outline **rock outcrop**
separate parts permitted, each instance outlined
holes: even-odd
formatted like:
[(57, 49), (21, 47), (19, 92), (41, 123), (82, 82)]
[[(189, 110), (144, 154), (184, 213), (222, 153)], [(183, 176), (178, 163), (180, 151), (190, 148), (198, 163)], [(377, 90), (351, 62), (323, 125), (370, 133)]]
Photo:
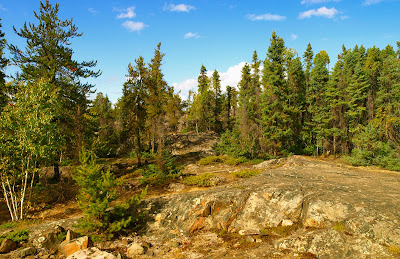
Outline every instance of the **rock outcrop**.
[[(267, 232), (275, 237), (268, 242), (276, 251), (289, 250), (295, 253), (307, 253), (317, 256), (326, 256), (331, 258), (350, 257), (357, 258), (367, 256), (371, 257), (390, 258), (394, 256), (392, 251), (400, 248), (400, 174), (391, 172), (382, 172), (364, 171), (302, 157), (293, 157), (285, 161), (265, 163), (261, 168), (264, 172), (255, 177), (226, 185), (212, 188), (206, 190), (151, 199), (145, 203), (149, 211), (146, 229), (148, 235), (160, 235), (167, 238), (195, 233), (199, 231), (226, 231), (232, 233), (260, 233)], [(283, 229), (288, 232), (282, 234)]]

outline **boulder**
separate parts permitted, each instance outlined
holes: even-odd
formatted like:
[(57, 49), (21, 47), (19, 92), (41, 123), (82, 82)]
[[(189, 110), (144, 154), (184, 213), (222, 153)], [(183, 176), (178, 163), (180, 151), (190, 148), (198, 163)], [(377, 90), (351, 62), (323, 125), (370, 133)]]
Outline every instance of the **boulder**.
[(17, 248), (17, 244), (12, 240), (8, 239), (3, 239), (3, 240), (0, 246), (0, 253), (8, 253), (16, 249)]
[(27, 247), (29, 248), (25, 248), (19, 251), (19, 256), (22, 258), (27, 256), (34, 255), (37, 253), (37, 249), (34, 247)]
[(82, 237), (74, 239), (67, 243), (63, 243), (59, 245), (59, 252), (63, 253), (67, 257), (75, 253), (75, 252), (89, 248), (93, 246), (92, 242), (88, 236), (83, 236), (85, 237)]
[(102, 251), (95, 247), (91, 247), (86, 249), (80, 250), (68, 256), (67, 259), (116, 259), (117, 257), (110, 253), (103, 251)]
[(138, 243), (132, 243), (128, 248), (127, 250), (127, 254), (128, 258), (134, 258), (138, 255), (142, 255), (145, 254), (145, 248)]

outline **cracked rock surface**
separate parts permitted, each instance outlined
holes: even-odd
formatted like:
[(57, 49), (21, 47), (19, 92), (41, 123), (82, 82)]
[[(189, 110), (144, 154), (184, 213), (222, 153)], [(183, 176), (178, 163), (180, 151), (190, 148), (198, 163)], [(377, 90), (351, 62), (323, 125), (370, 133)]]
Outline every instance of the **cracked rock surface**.
[[(203, 190), (149, 199), (144, 204), (148, 210), (147, 223), (144, 230), (147, 234), (167, 238), (179, 237), (208, 232), (241, 233), (252, 233), (251, 239), (260, 243), (256, 246), (250, 246), (247, 251), (231, 249), (218, 249), (209, 252), (211, 258), (239, 257), (243, 255), (279, 257), (298, 254), (322, 258), (398, 258), (396, 253), (400, 248), (400, 173), (350, 167), (299, 156), (295, 156), (285, 160), (270, 161), (257, 165), (263, 172), (257, 176), (232, 183)], [(279, 229), (291, 227), (289, 232), (281, 234)], [(254, 233), (260, 233), (259, 240)], [(266, 236), (273, 237), (266, 240)]]

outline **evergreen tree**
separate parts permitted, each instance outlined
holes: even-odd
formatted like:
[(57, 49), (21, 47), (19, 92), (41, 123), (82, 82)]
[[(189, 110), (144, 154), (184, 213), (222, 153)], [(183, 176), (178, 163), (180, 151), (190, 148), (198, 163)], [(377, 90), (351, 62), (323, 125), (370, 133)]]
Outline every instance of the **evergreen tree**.
[[(146, 132), (146, 124), (150, 115), (148, 107), (149, 107), (148, 102), (150, 101), (147, 88), (149, 85), (149, 71), (145, 64), (142, 55), (139, 58), (135, 60), (135, 67), (129, 64), (128, 69), (128, 80), (124, 84), (123, 88), (122, 107), (123, 129), (127, 144), (131, 147), (135, 147), (138, 160), (138, 166), (141, 166), (141, 154), (143, 150), (143, 145)], [(150, 123), (154, 123), (151, 120)], [(153, 108), (157, 106), (152, 106)]]
[(83, 138), (86, 121), (84, 121), (84, 115), (87, 111), (88, 101), (86, 97), (91, 91), (92, 85), (88, 83), (81, 83), (79, 79), (99, 76), (101, 72), (92, 70), (96, 65), (96, 61), (88, 61), (78, 62), (73, 59), (73, 50), (70, 46), (72, 38), (81, 37), (83, 33), (78, 33), (78, 29), (73, 23), (73, 19), (61, 20), (59, 17), (59, 4), (51, 5), (47, 0), (45, 3), (41, 2), (39, 12), (34, 12), (37, 24), (31, 23), (27, 24), (26, 22), (21, 30), (14, 29), (18, 36), (26, 40), (27, 44), (24, 52), (14, 45), (10, 45), (10, 51), (13, 56), (12, 62), (20, 68), (21, 73), (17, 75), (17, 80), (25, 84), (34, 82), (42, 78), (60, 92), (61, 98), (57, 101), (61, 102), (60, 109), (56, 111), (56, 118), (54, 121), (63, 131), (62, 136), (65, 138), (69, 148), (58, 146), (60, 157), (63, 151), (79, 151)]
[(287, 106), (286, 110), (288, 114), (291, 118), (290, 121), (293, 134), (289, 143), (292, 147), (290, 150), (293, 152), (300, 153), (302, 148), (302, 137), (303, 117), (305, 106), (306, 91), (305, 76), (300, 58), (293, 58), (295, 53), (290, 51), (287, 55), (287, 86), (288, 88), (286, 106)]
[(222, 125), (220, 117), (221, 115), (222, 110), (221, 95), (221, 89), (220, 78), (219, 74), (217, 70), (215, 70), (212, 75), (211, 81), (212, 87), (213, 97), (214, 103), (212, 109), (213, 107), (212, 129), (216, 132), (218, 133), (222, 131)]
[[(7, 67), (8, 60), (4, 57), (4, 53), (6, 45), (6, 41), (4, 37), (5, 35), (1, 30), (2, 26), (0, 22), (0, 114), (2, 109), (7, 103), (7, 93), (6, 84), (5, 80), (6, 76), (4, 72), (6, 65)], [(0, 21), (1, 23), (1, 18)]]
[(114, 110), (112, 108), (111, 103), (107, 96), (105, 96), (100, 91), (96, 96), (95, 100), (92, 102), (92, 106), (89, 113), (91, 117), (93, 130), (91, 129), (94, 133), (92, 144), (92, 149), (98, 157), (107, 157), (114, 156), (116, 151), (118, 142), (117, 139), (117, 135), (114, 124), (115, 120), (114, 114)]
[(285, 144), (293, 137), (293, 132), (289, 126), (291, 123), (291, 119), (287, 111), (287, 107), (286, 103), (287, 99), (287, 83), (285, 79), (285, 66), (284, 68), (286, 48), (284, 44), (284, 40), (278, 36), (274, 31), (272, 34), (271, 42), (268, 50), (263, 73), (264, 91), (262, 98), (262, 117), (263, 135), (267, 150), (271, 154), (275, 156), (282, 152), (285, 149), (289, 147)]
[(319, 155), (320, 147), (322, 147), (322, 143), (325, 138), (325, 132), (327, 120), (329, 118), (328, 114), (329, 110), (327, 109), (325, 101), (325, 97), (327, 85), (329, 78), (329, 72), (327, 67), (330, 61), (328, 55), (326, 51), (320, 51), (315, 57), (314, 62), (314, 66), (311, 72), (311, 80), (310, 85), (308, 89), (307, 96), (308, 112), (312, 115), (311, 120), (309, 123), (310, 134), (310, 138), (312, 147), (309, 146), (309, 149), (313, 149), (314, 145), (316, 148), (316, 154)]
[(166, 116), (165, 105), (167, 96), (166, 95), (168, 90), (166, 81), (164, 80), (164, 76), (161, 70), (162, 62), (163, 58), (165, 54), (161, 52), (161, 43), (158, 43), (157, 47), (154, 52), (154, 56), (149, 64), (149, 72), (148, 95), (148, 104), (147, 108), (148, 118), (148, 126), (151, 140), (152, 152), (154, 152), (156, 143), (157, 143), (157, 149), (159, 156), (162, 153), (163, 141), (166, 131), (165, 124), (166, 126)]

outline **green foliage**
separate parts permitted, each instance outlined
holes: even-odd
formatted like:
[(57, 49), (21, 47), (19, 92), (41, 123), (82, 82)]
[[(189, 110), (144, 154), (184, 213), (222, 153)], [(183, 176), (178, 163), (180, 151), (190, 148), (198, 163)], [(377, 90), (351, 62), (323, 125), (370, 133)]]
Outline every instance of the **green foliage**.
[(295, 225), (287, 226), (282, 226), (282, 225), (275, 227), (268, 227), (261, 230), (261, 234), (262, 233), (265, 235), (275, 236), (277, 235), (281, 237), (285, 237), (289, 235), (297, 229), (299, 227), (294, 224)]
[(0, 225), (0, 229), (4, 229), (15, 228), (18, 224), (18, 222), (13, 221), (11, 222), (7, 222)]
[(203, 174), (202, 174), (194, 176), (190, 176), (186, 177), (183, 181), (184, 184), (190, 185), (194, 185), (200, 187), (209, 187), (214, 185), (212, 181), (211, 180), (214, 176), (214, 174), (212, 173), (205, 173)]
[(221, 156), (211, 156), (203, 158), (198, 161), (198, 164), (203, 165), (211, 165), (220, 163), (224, 163), (224, 164), (236, 166), (236, 165), (245, 163), (249, 161), (248, 159), (244, 157), (240, 157), (236, 158), (224, 155), (219, 155)]
[(110, 207), (110, 203), (116, 200), (116, 188), (122, 183), (116, 180), (108, 168), (105, 173), (96, 162), (95, 155), (91, 152), (87, 152), (83, 149), (80, 155), (80, 166), (78, 166), (72, 176), (80, 188), (78, 199), (80, 208), (82, 209), (84, 216), (78, 225), (83, 232), (87, 232), (91, 234), (96, 238), (101, 239), (108, 239), (112, 238), (114, 234), (136, 222), (141, 216), (137, 214), (130, 214), (129, 208), (140, 203), (141, 198), (146, 194), (147, 188), (139, 195), (134, 196), (126, 202), (115, 205), (113, 209)]
[(29, 238), (29, 230), (25, 229), (21, 229), (19, 230), (15, 230), (10, 233), (0, 236), (0, 244), (3, 240), (4, 239), (9, 239), (17, 243), (20, 243), (28, 240)]
[(389, 143), (380, 141), (378, 137), (381, 133), (379, 128), (372, 124), (370, 124), (362, 130), (355, 140), (357, 146), (352, 150), (351, 155), (346, 158), (352, 165), (359, 166), (365, 166), (376, 165), (383, 168), (396, 171), (400, 171), (400, 158), (398, 153), (394, 147)]
[(241, 178), (249, 178), (253, 176), (255, 176), (261, 173), (261, 171), (259, 170), (243, 170), (239, 171), (234, 171), (230, 173), (236, 177)]
[[(80, 82), (81, 78), (87, 79), (91, 77), (97, 77), (101, 74), (100, 71), (92, 71), (92, 68), (96, 66), (96, 61), (88, 61), (78, 62), (72, 58), (74, 52), (71, 46), (71, 39), (82, 36), (74, 24), (72, 19), (61, 20), (59, 17), (59, 4), (50, 4), (49, 1), (41, 2), (39, 11), (33, 13), (37, 22), (25, 22), (23, 28), (15, 31), (20, 38), (26, 40), (26, 50), (21, 50), (16, 46), (11, 44), (9, 48), (13, 57), (12, 62), (20, 68), (21, 72), (16, 75), (17, 83), (22, 85), (31, 84), (36, 85), (41, 79), (51, 85), (51, 90), (57, 93), (57, 101), (54, 105), (52, 113), (47, 114), (54, 117), (52, 123), (61, 134), (57, 136), (62, 139), (56, 146), (57, 159), (54, 159), (54, 163), (60, 160), (61, 154), (75, 156), (78, 152), (82, 144), (86, 139), (87, 120), (85, 116), (88, 102), (87, 95), (91, 92), (93, 85), (86, 82)], [(35, 89), (36, 93), (40, 93), (40, 89)]]
[(169, 151), (165, 150), (162, 157), (156, 157), (155, 164), (150, 164), (143, 168), (139, 169), (139, 171), (143, 177), (139, 180), (142, 185), (163, 185), (177, 178), (181, 175), (182, 166), (176, 163), (174, 158)]

